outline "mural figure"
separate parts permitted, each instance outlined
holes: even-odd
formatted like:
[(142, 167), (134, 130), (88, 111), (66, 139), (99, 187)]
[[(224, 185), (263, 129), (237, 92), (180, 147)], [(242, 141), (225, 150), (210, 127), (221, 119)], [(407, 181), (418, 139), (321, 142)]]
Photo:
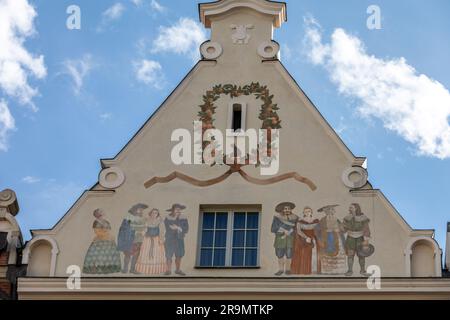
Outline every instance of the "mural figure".
[(318, 243), (315, 230), (319, 224), (319, 220), (313, 218), (313, 210), (309, 207), (305, 207), (303, 211), (303, 218), (299, 219), (296, 224), (295, 230), (293, 255), (291, 269), (292, 274), (309, 275), (313, 273), (321, 273), (321, 268), (318, 249)]
[(343, 274), (346, 270), (345, 262), (346, 258), (344, 246), (345, 238), (342, 231), (342, 223), (335, 215), (335, 208), (340, 205), (328, 205), (318, 210), (318, 212), (324, 212), (325, 216), (319, 222), (316, 232), (320, 250), (319, 250), (321, 269), (321, 273), (326, 274)]
[(172, 258), (175, 257), (175, 268), (176, 266), (175, 274), (183, 276), (187, 275), (181, 270), (181, 261), (185, 254), (185, 245), (184, 240), (185, 236), (188, 232), (189, 228), (187, 217), (183, 216), (182, 210), (186, 209), (186, 206), (179, 204), (174, 204), (170, 209), (166, 210), (170, 214), (165, 218), (164, 223), (166, 232), (165, 235), (165, 253), (167, 265), (167, 269), (164, 275), (171, 275), (172, 271)]
[(363, 213), (359, 204), (355, 203), (350, 205), (349, 210), (349, 214), (344, 218), (343, 225), (343, 232), (348, 234), (345, 243), (345, 247), (347, 258), (348, 270), (345, 275), (350, 277), (353, 273), (354, 256), (357, 255), (359, 260), (360, 270), (360, 274), (364, 276), (370, 276), (366, 273), (365, 262), (365, 258), (372, 255), (375, 249), (369, 242), (370, 236), (369, 219)]
[(137, 262), (136, 267), (136, 271), (143, 274), (152, 275), (161, 274), (166, 272), (166, 261), (164, 245), (163, 225), (159, 210), (157, 209), (152, 209), (149, 213), (146, 222), (146, 231)]
[[(143, 240), (143, 234), (145, 231), (145, 220), (143, 216), (144, 210), (148, 208), (148, 206), (144, 204), (138, 204), (129, 209), (127, 216), (123, 219), (118, 236), (118, 250), (124, 252), (124, 263), (122, 273), (129, 273), (138, 274), (136, 267)], [(131, 266), (129, 265), (131, 260)]]
[(96, 209), (93, 214), (95, 219), (93, 226), (95, 237), (86, 254), (83, 268), (83, 272), (87, 274), (110, 274), (120, 272), (121, 268), (121, 262), (120, 255), (115, 242), (110, 236), (111, 227), (110, 223), (105, 218), (105, 212), (101, 209)]
[(274, 274), (277, 276), (281, 276), (284, 272), (287, 276), (291, 274), (291, 260), (293, 256), (294, 235), (295, 231), (295, 226), (299, 218), (291, 211), (295, 208), (295, 204), (288, 202), (284, 202), (277, 205), (275, 209), (276, 213), (272, 221), (271, 232), (275, 234), (275, 239), (274, 243), (275, 253), (278, 259), (279, 267), (279, 271)]

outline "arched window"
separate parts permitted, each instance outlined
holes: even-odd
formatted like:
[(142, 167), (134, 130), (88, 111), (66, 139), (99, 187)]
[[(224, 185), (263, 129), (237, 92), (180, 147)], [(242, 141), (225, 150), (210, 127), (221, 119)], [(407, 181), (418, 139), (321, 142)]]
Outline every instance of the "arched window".
[(436, 241), (430, 237), (423, 236), (411, 238), (406, 247), (405, 253), (406, 271), (406, 275), (409, 277), (441, 277), (442, 275), (441, 255), (442, 253)]
[(411, 261), (411, 277), (431, 277), (435, 276), (434, 265), (434, 250), (431, 244), (427, 241), (423, 240), (419, 240), (413, 244), (412, 248)]
[(34, 237), (27, 243), (25, 248), (23, 252), (22, 263), (28, 265), (27, 274), (29, 276), (43, 276), (47, 277), (49, 276), (53, 277), (55, 275), (56, 267), (56, 259), (59, 252), (58, 246), (56, 242), (52, 237), (45, 235), (39, 235)]

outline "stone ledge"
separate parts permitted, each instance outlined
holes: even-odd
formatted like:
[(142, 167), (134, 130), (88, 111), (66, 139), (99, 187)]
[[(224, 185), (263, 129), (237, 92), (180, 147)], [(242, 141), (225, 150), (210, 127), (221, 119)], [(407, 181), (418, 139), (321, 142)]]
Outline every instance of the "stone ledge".
[(366, 285), (366, 279), (300, 279), (296, 278), (288, 279), (277, 279), (269, 278), (265, 279), (207, 278), (115, 278), (85, 278), (81, 280), (81, 290), (67, 290), (65, 278), (20, 278), (18, 285), (19, 299), (158, 299), (224, 299), (253, 299), (257, 298), (278, 299), (341, 299), (345, 298), (368, 299), (450, 299), (450, 279), (439, 278), (421, 279), (397, 278), (381, 279), (381, 290), (369, 290)]

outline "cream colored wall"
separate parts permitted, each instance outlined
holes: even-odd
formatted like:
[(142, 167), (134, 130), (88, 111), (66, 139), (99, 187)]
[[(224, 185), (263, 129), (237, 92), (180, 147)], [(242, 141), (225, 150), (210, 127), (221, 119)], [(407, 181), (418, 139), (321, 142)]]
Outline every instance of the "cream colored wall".
[[(187, 206), (186, 210), (191, 228), (186, 238), (187, 255), (183, 260), (183, 269), (189, 276), (237, 276), (254, 277), (271, 276), (278, 269), (273, 247), (274, 236), (270, 231), (275, 206), (282, 201), (290, 201), (298, 204), (294, 212), (300, 216), (303, 206), (312, 206), (318, 219), (323, 217), (315, 211), (324, 205), (339, 204), (337, 215), (341, 220), (346, 215), (350, 203), (359, 202), (364, 212), (371, 220), (372, 238), (371, 243), (377, 248), (375, 254), (367, 260), (367, 265), (373, 264), (380, 265), (383, 276), (405, 276), (404, 250), (411, 231), (382, 200), (379, 195), (352, 195), (340, 180), (343, 170), (351, 165), (355, 159), (329, 130), (318, 113), (314, 111), (277, 62), (262, 62), (256, 51), (259, 44), (270, 39), (272, 31), (270, 18), (245, 10), (213, 21), (212, 41), (220, 42), (225, 52), (216, 62), (201, 62), (188, 79), (127, 147), (112, 163), (124, 171), (126, 178), (125, 183), (113, 193), (91, 193), (86, 195), (53, 231), (46, 232), (55, 238), (60, 249), (56, 265), (56, 276), (64, 276), (68, 265), (78, 265), (82, 267), (85, 254), (94, 236), (92, 228), (94, 210), (101, 207), (106, 211), (106, 218), (112, 225), (112, 235), (116, 238), (121, 221), (132, 205), (142, 202), (159, 209), (162, 213), (174, 203), (181, 203)], [(229, 84), (244, 85), (256, 81), (267, 86), (280, 108), (278, 113), (282, 121), (281, 139), (280, 174), (293, 171), (309, 178), (319, 187), (313, 192), (305, 185), (291, 180), (268, 186), (259, 186), (250, 184), (237, 175), (233, 175), (226, 181), (214, 186), (203, 188), (194, 187), (177, 180), (167, 184), (158, 184), (149, 189), (144, 189), (144, 182), (155, 176), (165, 176), (176, 170), (199, 179), (212, 179), (224, 173), (229, 167), (188, 166), (175, 166), (170, 159), (171, 149), (176, 144), (170, 142), (172, 131), (178, 128), (185, 128), (192, 131), (193, 121), (197, 119), (198, 105), (202, 103), (202, 95), (216, 84)], [(261, 269), (252, 270), (195, 270), (198, 240), (199, 206), (211, 204), (225, 204), (230, 205), (257, 204), (262, 206), (261, 224), (260, 255)], [(232, 45), (230, 24), (245, 24), (253, 24), (252, 37), (248, 45)], [(242, 97), (247, 103), (247, 128), (259, 128), (262, 124), (258, 118), (261, 102), (251, 97)], [(222, 96), (217, 104), (216, 127), (223, 130), (227, 123), (229, 96)], [(246, 166), (245, 171), (252, 176), (259, 177), (259, 170)], [(41, 269), (42, 260), (31, 260), (32, 269)], [(359, 268), (355, 260), (355, 276), (359, 276)]]

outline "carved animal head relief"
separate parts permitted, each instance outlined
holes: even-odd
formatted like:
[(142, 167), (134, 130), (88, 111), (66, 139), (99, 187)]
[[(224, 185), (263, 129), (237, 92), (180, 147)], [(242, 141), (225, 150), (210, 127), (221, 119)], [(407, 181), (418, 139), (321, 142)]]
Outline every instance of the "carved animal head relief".
[(242, 25), (236, 25), (232, 24), (230, 27), (234, 32), (232, 35), (232, 39), (234, 44), (248, 44), (249, 41), (251, 37), (247, 30), (254, 29), (254, 27), (252, 24)]

